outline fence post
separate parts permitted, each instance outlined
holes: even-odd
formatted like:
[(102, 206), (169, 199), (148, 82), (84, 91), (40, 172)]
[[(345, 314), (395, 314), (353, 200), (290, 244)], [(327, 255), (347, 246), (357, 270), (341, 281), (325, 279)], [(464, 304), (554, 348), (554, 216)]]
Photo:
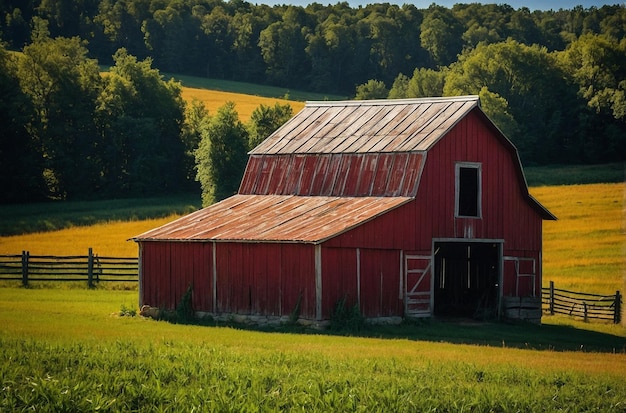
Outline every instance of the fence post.
[(583, 301), (584, 318), (584, 322), (588, 322), (588, 312), (587, 303)]
[(28, 274), (29, 256), (29, 252), (27, 251), (22, 251), (22, 255), (21, 259), (22, 263), (22, 283), (24, 287), (28, 287)]
[(94, 287), (93, 282), (93, 268), (94, 260), (92, 248), (90, 247), (88, 251), (88, 285), (89, 289)]
[(549, 301), (549, 305), (550, 315), (554, 315), (554, 282), (552, 281), (550, 281), (550, 290), (549, 295), (550, 293)]
[(614, 324), (620, 324), (621, 322), (621, 302), (622, 300), (621, 295), (619, 290), (617, 290), (615, 295), (614, 312)]

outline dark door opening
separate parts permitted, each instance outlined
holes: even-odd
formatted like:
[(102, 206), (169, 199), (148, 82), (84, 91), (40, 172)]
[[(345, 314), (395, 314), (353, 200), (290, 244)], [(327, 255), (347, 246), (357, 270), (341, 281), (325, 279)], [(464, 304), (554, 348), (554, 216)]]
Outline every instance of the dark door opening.
[(499, 274), (501, 255), (500, 244), (491, 242), (435, 242), (435, 254), (434, 306), (433, 311), (435, 316), (467, 317), (483, 319), (497, 318), (497, 313), (500, 278)]

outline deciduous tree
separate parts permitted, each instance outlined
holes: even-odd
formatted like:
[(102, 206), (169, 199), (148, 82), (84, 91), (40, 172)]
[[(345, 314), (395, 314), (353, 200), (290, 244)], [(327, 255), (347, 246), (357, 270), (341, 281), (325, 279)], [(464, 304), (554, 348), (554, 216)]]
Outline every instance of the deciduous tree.
[(196, 152), (197, 178), (202, 188), (202, 206), (207, 206), (215, 202), (229, 197), (237, 192), (247, 161), (247, 147), (248, 133), (244, 125), (239, 119), (233, 102), (228, 102), (223, 106), (219, 108), (216, 115), (212, 116), (206, 130), (203, 134), (198, 148)]

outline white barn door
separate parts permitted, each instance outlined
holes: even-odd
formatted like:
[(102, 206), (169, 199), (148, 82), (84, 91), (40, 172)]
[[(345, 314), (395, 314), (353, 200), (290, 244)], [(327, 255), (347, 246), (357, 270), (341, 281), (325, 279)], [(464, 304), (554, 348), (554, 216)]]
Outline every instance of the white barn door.
[(405, 274), (405, 317), (430, 317), (432, 314), (432, 271), (431, 256), (411, 255), (406, 255), (404, 264)]

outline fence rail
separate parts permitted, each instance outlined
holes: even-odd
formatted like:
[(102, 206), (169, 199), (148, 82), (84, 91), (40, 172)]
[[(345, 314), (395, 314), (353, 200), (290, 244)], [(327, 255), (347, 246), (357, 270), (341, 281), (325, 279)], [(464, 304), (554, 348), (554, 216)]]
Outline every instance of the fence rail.
[(582, 318), (585, 322), (592, 319), (608, 321), (618, 324), (621, 322), (622, 296), (618, 290), (614, 295), (602, 295), (576, 292), (554, 288), (554, 283), (550, 280), (550, 286), (542, 288), (542, 297), (543, 311), (551, 315), (558, 314), (562, 314)]
[(97, 256), (90, 247), (86, 256), (66, 256), (32, 255), (27, 251), (23, 251), (21, 255), (0, 255), (0, 280), (21, 280), (23, 285), (27, 286), (30, 281), (86, 281), (90, 287), (100, 282), (138, 282), (138, 259), (133, 257), (115, 257)]

